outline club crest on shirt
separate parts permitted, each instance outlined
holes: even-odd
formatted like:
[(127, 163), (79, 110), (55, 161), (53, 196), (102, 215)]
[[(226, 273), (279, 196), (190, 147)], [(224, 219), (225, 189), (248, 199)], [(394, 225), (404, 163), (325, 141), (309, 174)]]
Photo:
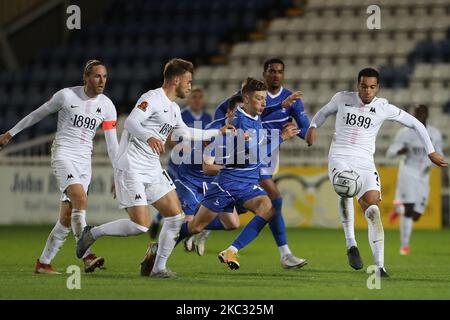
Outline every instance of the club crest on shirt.
[(146, 112), (148, 107), (148, 103), (145, 101), (142, 102), (142, 103), (138, 105), (138, 108), (145, 112)]

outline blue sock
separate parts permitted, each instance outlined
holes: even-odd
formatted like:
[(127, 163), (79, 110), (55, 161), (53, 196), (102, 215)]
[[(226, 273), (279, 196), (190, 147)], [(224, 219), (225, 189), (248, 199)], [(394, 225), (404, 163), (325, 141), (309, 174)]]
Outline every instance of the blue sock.
[(205, 228), (207, 230), (225, 230), (225, 228), (222, 223), (218, 217), (215, 218), (215, 219), (208, 224)]
[(155, 218), (155, 222), (158, 223), (162, 220), (162, 215), (158, 212)]
[(233, 243), (232, 246), (233, 246), (239, 250), (240, 250), (251, 242), (257, 237), (259, 233), (267, 223), (268, 221), (261, 217), (256, 215), (250, 221), (244, 228), (236, 239)]
[(286, 233), (285, 223), (282, 214), (282, 198), (280, 197), (272, 201), (272, 205), (275, 211), (274, 217), (273, 217), (269, 223), (269, 225), (278, 247), (282, 246), (287, 244)]
[(179, 236), (177, 240), (176, 245), (184, 239), (191, 235), (190, 234), (188, 230), (188, 222), (184, 222), (181, 227), (180, 230)]

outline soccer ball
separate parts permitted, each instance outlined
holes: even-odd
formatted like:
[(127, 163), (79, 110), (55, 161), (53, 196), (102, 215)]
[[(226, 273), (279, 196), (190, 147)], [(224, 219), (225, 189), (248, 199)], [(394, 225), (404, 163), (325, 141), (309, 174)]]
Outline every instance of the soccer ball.
[(354, 171), (343, 170), (335, 174), (333, 178), (333, 186), (337, 194), (342, 197), (351, 198), (355, 196), (361, 189), (362, 183), (359, 174)]

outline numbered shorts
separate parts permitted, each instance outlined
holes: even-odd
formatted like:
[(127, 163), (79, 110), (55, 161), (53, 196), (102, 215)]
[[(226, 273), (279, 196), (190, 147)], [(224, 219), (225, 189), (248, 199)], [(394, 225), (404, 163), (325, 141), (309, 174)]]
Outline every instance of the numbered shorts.
[(417, 213), (423, 214), (427, 206), (429, 197), (429, 176), (422, 177), (418, 177), (413, 175), (404, 174), (400, 173), (397, 180), (396, 196), (396, 200), (400, 201), (403, 204), (414, 204), (414, 211)]
[(375, 165), (372, 161), (349, 156), (345, 158), (343, 157), (329, 157), (328, 170), (329, 179), (333, 184), (333, 178), (336, 173), (343, 170), (352, 170), (358, 173), (360, 177), (362, 184), (361, 189), (356, 196), (358, 200), (363, 196), (366, 192), (374, 190), (380, 192), (380, 200), (381, 198), (381, 183), (379, 175), (376, 169)]
[(166, 171), (161, 169), (161, 170), (150, 175), (146, 175), (127, 171), (115, 170), (115, 178), (116, 194), (119, 201), (119, 208), (123, 209), (136, 206), (144, 206), (152, 204), (174, 189), (176, 187)]
[(91, 179), (92, 172), (91, 171), (91, 163), (79, 163), (69, 160), (52, 160), (51, 165), (54, 174), (58, 182), (59, 188), (61, 192), (60, 201), (70, 201), (66, 193), (67, 188), (71, 185), (77, 184), (81, 184), (86, 194), (88, 193), (89, 186)]
[(242, 213), (243, 204), (249, 200), (259, 196), (267, 196), (267, 194), (259, 184), (255, 183), (243, 183), (235, 181), (219, 182), (215, 181), (211, 183), (201, 204), (213, 212), (220, 213), (225, 212), (231, 214), (236, 206), (238, 213)]

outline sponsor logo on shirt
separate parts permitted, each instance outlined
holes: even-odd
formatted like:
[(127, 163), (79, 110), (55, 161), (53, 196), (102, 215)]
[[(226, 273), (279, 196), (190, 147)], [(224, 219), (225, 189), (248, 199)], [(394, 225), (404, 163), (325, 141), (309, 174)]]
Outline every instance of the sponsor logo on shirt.
[(138, 108), (145, 112), (146, 112), (148, 107), (148, 103), (145, 101), (142, 102), (142, 103), (138, 105)]

